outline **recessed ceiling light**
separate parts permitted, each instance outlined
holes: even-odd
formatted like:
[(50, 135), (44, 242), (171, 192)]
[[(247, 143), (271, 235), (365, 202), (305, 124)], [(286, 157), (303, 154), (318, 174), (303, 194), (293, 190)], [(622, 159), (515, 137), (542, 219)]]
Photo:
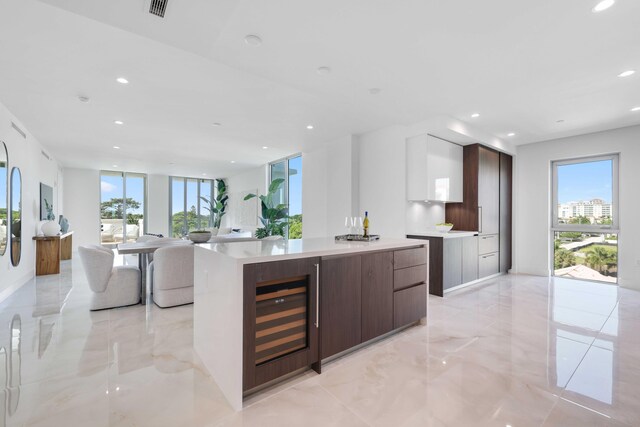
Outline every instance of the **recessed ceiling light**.
[(511, 137), (516, 135), (514, 134), (516, 133), (510, 132), (512, 133), (508, 133), (507, 136)]
[(475, 113), (471, 114), (472, 119), (473, 118), (476, 118), (480, 116), (480, 114), (478, 113)]
[(118, 168), (118, 165), (114, 165), (116, 164), (112, 165), (113, 166), (111, 167)]
[(115, 119), (114, 124), (119, 125), (123, 125), (124, 123), (124, 122), (120, 120), (116, 120)]
[(369, 91), (370, 94), (375, 95), (379, 94), (381, 91), (381, 89), (379, 88), (370, 88)]
[(262, 149), (265, 150), (269, 148), (267, 146), (263, 146)]
[(318, 68), (317, 69), (317, 73), (321, 75), (327, 75), (331, 73), (331, 68), (327, 66), (322, 66)]
[(86, 96), (82, 95), (80, 95), (79, 97), (78, 95), (78, 100), (83, 103), (88, 103), (90, 100), (90, 98)]
[(630, 110), (633, 112), (635, 112), (640, 111), (640, 105), (639, 107), (635, 107)]
[(305, 127), (309, 130), (315, 129), (314, 128), (314, 126), (312, 125), (308, 125)]
[(212, 126), (217, 127), (221, 126), (221, 123), (217, 122), (213, 123), (212, 122)]
[(262, 44), (262, 40), (259, 36), (255, 35), (247, 35), (244, 40), (246, 44), (253, 46), (259, 46)]
[(632, 75), (635, 74), (635, 70), (628, 70), (619, 74), (618, 77), (627, 77)]
[(129, 82), (126, 78), (122, 77), (119, 77), (115, 80), (119, 83), (124, 84), (128, 84)]
[(615, 1), (616, 0), (601, 0), (592, 10), (592, 12), (597, 13), (605, 10), (609, 8), (614, 5)]
[(230, 163), (232, 163), (232, 164), (237, 162), (235, 160), (231, 160)]
[(206, 173), (202, 173), (202, 176), (207, 176), (207, 174)]
[(113, 149), (120, 149), (120, 147), (118, 146), (113, 146)]

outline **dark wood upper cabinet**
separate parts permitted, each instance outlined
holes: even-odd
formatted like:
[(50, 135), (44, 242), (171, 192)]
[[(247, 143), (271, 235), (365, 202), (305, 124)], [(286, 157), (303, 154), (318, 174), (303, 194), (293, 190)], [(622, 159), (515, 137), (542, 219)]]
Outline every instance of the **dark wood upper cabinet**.
[(498, 234), (500, 230), (500, 226), (499, 222), (500, 218), (499, 212), (500, 202), (500, 153), (483, 147), (479, 147), (478, 189), (478, 200), (477, 204), (480, 217), (479, 220), (479, 234)]
[(362, 305), (361, 282), (362, 272), (361, 255), (329, 257), (322, 259), (321, 267), (320, 310), (321, 343), (320, 348), (321, 360), (346, 350), (361, 343), (361, 309)]
[[(463, 203), (447, 203), (445, 207), (445, 215), (447, 222), (454, 223), (454, 230), (478, 231), (482, 234), (498, 234), (500, 230), (500, 211), (501, 153), (478, 144), (464, 146), (464, 168), (463, 187), (464, 199)], [(510, 157), (504, 153), (502, 156)]]
[(394, 258), (394, 253), (390, 251), (362, 255), (361, 263), (362, 271), (362, 334), (361, 338), (362, 342), (370, 340), (393, 330), (393, 308), (394, 274), (393, 262)]
[(512, 211), (512, 157), (501, 152), (500, 157), (500, 271), (506, 273), (512, 266)]

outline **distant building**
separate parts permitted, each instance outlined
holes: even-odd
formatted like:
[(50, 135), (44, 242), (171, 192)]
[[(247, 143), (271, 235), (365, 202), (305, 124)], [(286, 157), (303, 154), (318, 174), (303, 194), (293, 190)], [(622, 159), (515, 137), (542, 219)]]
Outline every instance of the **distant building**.
[(589, 201), (583, 201), (564, 203), (558, 205), (558, 218), (567, 220), (575, 217), (582, 216), (589, 218), (592, 223), (602, 218), (611, 217), (612, 215), (612, 205), (601, 199), (593, 199)]

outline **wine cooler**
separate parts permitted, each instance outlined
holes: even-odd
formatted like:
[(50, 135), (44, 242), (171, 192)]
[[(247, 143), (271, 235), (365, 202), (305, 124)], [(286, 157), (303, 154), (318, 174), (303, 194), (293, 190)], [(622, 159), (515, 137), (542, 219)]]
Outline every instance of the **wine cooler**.
[(307, 322), (309, 287), (309, 276), (299, 276), (280, 280), (269, 281), (256, 284), (256, 320), (255, 343), (255, 363), (258, 365), (278, 357), (306, 347), (308, 345)]
[(304, 259), (244, 265), (244, 301), (243, 374), (243, 387), (245, 392), (286, 374), (308, 366), (319, 370), (318, 357), (318, 339), (319, 315), (318, 306), (319, 258)]

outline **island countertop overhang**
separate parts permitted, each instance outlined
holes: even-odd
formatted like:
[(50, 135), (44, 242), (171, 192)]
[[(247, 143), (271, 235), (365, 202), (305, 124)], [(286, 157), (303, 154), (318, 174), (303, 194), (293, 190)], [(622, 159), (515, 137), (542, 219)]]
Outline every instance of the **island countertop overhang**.
[(398, 238), (384, 238), (371, 242), (337, 241), (333, 238), (304, 238), (293, 240), (268, 240), (245, 242), (198, 244), (197, 248), (218, 253), (237, 261), (241, 265), (283, 260), (316, 257), (322, 257), (399, 249), (423, 246), (427, 246), (429, 242), (412, 239)]

